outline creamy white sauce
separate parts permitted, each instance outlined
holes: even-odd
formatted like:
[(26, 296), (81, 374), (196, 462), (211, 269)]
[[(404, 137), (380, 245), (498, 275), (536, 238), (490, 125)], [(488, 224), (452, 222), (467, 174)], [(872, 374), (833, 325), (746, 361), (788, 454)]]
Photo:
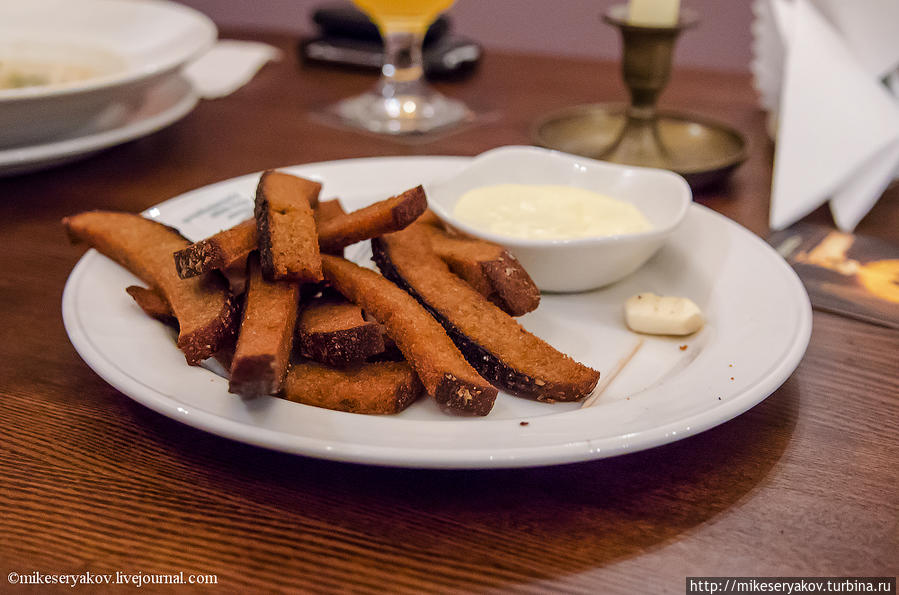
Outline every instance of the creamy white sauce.
[(0, 59), (0, 89), (12, 89), (26, 87), (69, 83), (94, 77), (99, 74), (92, 68), (72, 63), (54, 62), (55, 63), (4, 60)]
[(456, 204), (453, 214), (457, 219), (474, 227), (509, 237), (532, 239), (566, 239), (631, 234), (650, 230), (652, 226), (643, 214), (633, 205), (581, 188), (559, 185), (500, 184), (480, 187), (466, 192)]
[(65, 85), (92, 78), (105, 76), (119, 72), (125, 68), (126, 62), (123, 57), (100, 47), (84, 46), (62, 43), (46, 43), (17, 40), (0, 40), (0, 90), (42, 86)]

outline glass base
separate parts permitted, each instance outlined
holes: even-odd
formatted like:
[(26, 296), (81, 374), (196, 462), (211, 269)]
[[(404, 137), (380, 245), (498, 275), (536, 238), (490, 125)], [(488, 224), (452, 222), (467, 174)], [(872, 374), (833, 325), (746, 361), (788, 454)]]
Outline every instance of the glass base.
[(406, 135), (425, 134), (444, 130), (471, 120), (475, 116), (464, 103), (446, 97), (436, 91), (429, 90), (422, 94), (398, 94), (394, 96), (385, 96), (375, 91), (371, 91), (340, 101), (328, 110), (345, 125), (376, 133), (392, 135)]

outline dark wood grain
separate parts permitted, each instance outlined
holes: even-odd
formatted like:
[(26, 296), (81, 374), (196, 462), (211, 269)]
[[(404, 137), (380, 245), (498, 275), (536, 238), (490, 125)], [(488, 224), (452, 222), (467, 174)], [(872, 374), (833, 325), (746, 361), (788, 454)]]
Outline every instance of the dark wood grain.
[[(117, 392), (82, 363), (68, 341), (59, 315), (62, 286), (84, 249), (67, 245), (59, 218), (85, 208), (137, 210), (196, 187), (241, 174), (289, 164), (374, 155), (473, 154), (503, 144), (528, 144), (528, 126), (546, 111), (578, 103), (623, 99), (616, 65), (556, 58), (490, 54), (472, 80), (440, 85), (445, 92), (499, 112), (495, 119), (429, 144), (412, 146), (325, 127), (308, 119), (306, 110), (366, 88), (374, 79), (356, 73), (298, 68), (289, 38), (269, 36), (288, 52), (284, 62), (266, 67), (252, 83), (228, 98), (204, 102), (178, 125), (74, 165), (0, 181), (0, 508), (0, 566), (7, 572), (189, 572), (218, 574), (218, 590), (237, 592), (281, 590), (383, 592), (518, 590), (526, 592), (682, 592), (687, 575), (895, 575), (899, 569), (897, 470), (899, 458), (899, 332), (815, 312), (812, 345), (796, 373), (768, 399), (732, 422), (675, 444), (609, 460), (540, 469), (450, 472), (399, 470), (324, 462), (267, 451), (206, 434), (154, 413)], [(662, 103), (723, 119), (748, 134), (752, 156), (727, 185), (701, 193), (696, 199), (762, 234), (766, 233), (772, 151), (748, 76), (678, 70)], [(896, 239), (899, 189), (892, 188), (860, 228), (865, 232)], [(821, 209), (809, 218), (827, 221)]]

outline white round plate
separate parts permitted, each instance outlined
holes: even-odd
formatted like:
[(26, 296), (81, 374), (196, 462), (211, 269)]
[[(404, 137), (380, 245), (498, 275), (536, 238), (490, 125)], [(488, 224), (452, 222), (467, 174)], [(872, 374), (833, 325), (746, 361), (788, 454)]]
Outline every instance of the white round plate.
[(148, 135), (172, 124), (187, 115), (196, 105), (199, 98), (189, 82), (179, 75), (172, 75), (146, 92), (138, 107), (132, 111), (111, 110), (92, 124), (70, 136), (56, 141), (23, 147), (0, 149), (0, 177), (40, 170), (90, 156), (98, 151)]
[[(608, 457), (665, 444), (711, 428), (742, 413), (772, 393), (791, 375), (805, 352), (811, 333), (811, 308), (803, 286), (784, 260), (761, 240), (732, 221), (701, 206), (693, 204), (683, 224), (656, 255), (635, 274), (610, 287), (588, 293), (544, 295), (539, 309), (519, 319), (522, 325), (576, 359), (605, 373), (638, 341), (622, 321), (622, 304), (628, 296), (643, 291), (691, 297), (705, 312), (708, 322), (698, 334), (682, 339), (646, 337), (642, 348), (591, 408), (581, 409), (579, 404), (543, 404), (500, 393), (493, 411), (486, 418), (462, 418), (441, 413), (431, 399), (422, 399), (397, 416), (365, 416), (320, 409), (272, 397), (245, 400), (227, 392), (227, 380), (201, 367), (187, 367), (170, 331), (142, 313), (123, 289), (138, 282), (131, 274), (91, 249), (72, 271), (63, 294), (63, 319), (71, 341), (85, 362), (116, 389), (160, 413), (209, 432), (272, 449), (326, 459), (383, 465), (428, 468), (488, 468), (548, 465)], [(355, 209), (418, 184), (443, 178), (464, 167), (471, 159), (456, 157), (410, 157), (349, 160), (284, 168), (289, 172), (323, 181), (323, 197), (339, 196), (347, 209)], [(257, 175), (249, 175), (196, 190), (149, 209), (146, 214), (176, 227), (192, 240), (204, 237), (250, 216)], [(367, 242), (348, 249), (348, 256), (363, 263), (369, 254)]]
[(79, 80), (14, 88), (0, 89), (0, 147), (10, 147), (55, 139), (87, 124), (104, 110), (116, 105), (128, 106), (146, 89), (207, 51), (218, 37), (215, 25), (202, 13), (177, 3), (158, 0), (32, 0), (26, 1), (0, 1), (0, 60), (11, 68), (44, 65), (57, 71), (71, 68), (88, 70), (91, 75)]

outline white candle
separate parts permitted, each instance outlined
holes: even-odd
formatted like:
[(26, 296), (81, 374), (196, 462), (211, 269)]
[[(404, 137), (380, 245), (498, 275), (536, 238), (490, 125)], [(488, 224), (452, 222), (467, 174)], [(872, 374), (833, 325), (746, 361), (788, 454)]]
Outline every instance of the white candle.
[(630, 0), (628, 19), (630, 23), (643, 26), (654, 26), (665, 27), (677, 25), (680, 4), (680, 0)]

